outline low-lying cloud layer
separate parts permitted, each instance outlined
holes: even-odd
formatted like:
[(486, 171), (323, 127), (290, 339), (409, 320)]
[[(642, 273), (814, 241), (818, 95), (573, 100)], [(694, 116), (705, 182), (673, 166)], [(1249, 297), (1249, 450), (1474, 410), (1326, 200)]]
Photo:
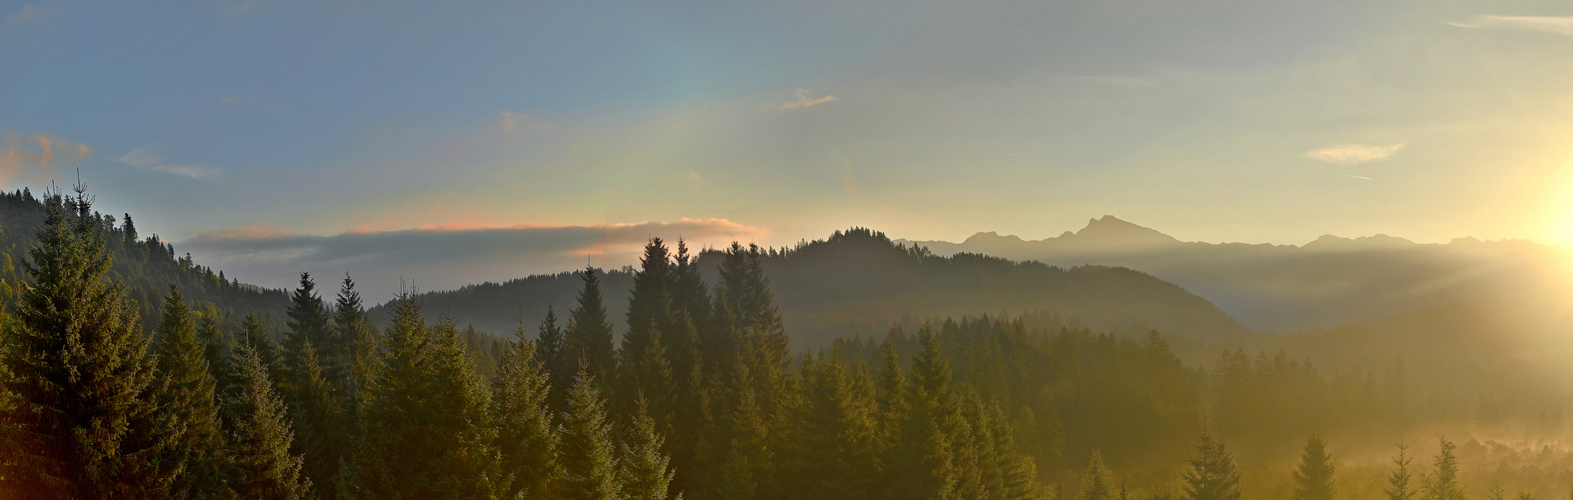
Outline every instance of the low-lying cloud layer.
[(767, 230), (722, 219), (684, 219), (676, 221), (582, 226), (535, 227), (528, 226), (356, 231), (329, 236), (296, 234), (266, 223), (202, 233), (177, 245), (177, 251), (188, 251), (200, 262), (224, 270), (243, 281), (269, 287), (292, 287), (300, 271), (308, 271), (331, 282), (344, 272), (351, 272), (369, 299), (382, 302), (397, 292), (400, 279), (409, 280), (423, 290), (448, 289), (482, 281), (500, 281), (532, 274), (561, 272), (583, 267), (587, 261), (600, 269), (636, 264), (642, 245), (652, 237), (661, 237), (672, 245), (681, 237), (695, 253), (704, 246), (719, 246), (735, 241), (749, 242), (769, 234)]

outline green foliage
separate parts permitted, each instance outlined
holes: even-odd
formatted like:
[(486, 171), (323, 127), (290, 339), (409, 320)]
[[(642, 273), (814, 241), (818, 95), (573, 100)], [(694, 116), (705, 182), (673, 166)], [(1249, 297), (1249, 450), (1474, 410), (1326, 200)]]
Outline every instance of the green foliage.
[(536, 345), (526, 337), (524, 325), (519, 326), (516, 339), (510, 343), (493, 383), (491, 412), (497, 420), (496, 448), (499, 453), (499, 469), (510, 481), (501, 485), (500, 498), (512, 498), (517, 495), (530, 499), (552, 499), (554, 483), (563, 475), (557, 459), (559, 437), (552, 423), (551, 412), (547, 405), (549, 374), (535, 359)]
[(289, 453), (293, 438), (283, 402), (275, 393), (266, 367), (253, 345), (242, 344), (235, 354), (239, 369), (239, 385), (236, 398), (232, 400), (230, 413), (236, 416), (230, 432), (230, 454), (234, 467), (233, 488), (248, 498), (275, 500), (292, 500), (306, 498), (312, 484), (310, 480), (299, 477), (304, 458)]
[(1397, 444), (1398, 454), (1392, 460), (1394, 468), (1388, 476), (1386, 486), (1383, 491), (1387, 500), (1413, 500), (1415, 493), (1414, 489), (1411, 485), (1411, 475), (1409, 467), (1414, 459), (1407, 455), (1408, 446), (1401, 442)]
[(184, 470), (172, 486), (171, 495), (194, 497), (211, 497), (219, 495), (225, 490), (223, 473), (228, 456), (224, 452), (217, 405), (215, 401), (215, 382), (207, 361), (207, 347), (198, 339), (192, 315), (176, 286), (172, 285), (166, 297), (161, 321), (157, 334), (158, 345), (157, 362), (158, 372), (165, 382), (159, 398), (163, 412), (185, 426), (177, 444), (167, 458), (184, 464)]
[(1081, 500), (1115, 500), (1118, 489), (1112, 472), (1104, 465), (1101, 455), (1095, 451), (1087, 467), (1083, 473), (1080, 492), (1077, 498)]
[(1319, 432), (1313, 431), (1307, 441), (1299, 463), (1293, 474), (1295, 485), (1294, 500), (1333, 500), (1335, 493), (1333, 478), (1335, 467), (1332, 457), (1328, 454), (1325, 441)]
[(612, 425), (607, 419), (605, 403), (587, 367), (582, 367), (569, 394), (570, 411), (564, 415), (564, 422), (559, 432), (561, 436), (561, 461), (564, 473), (562, 480), (558, 483), (556, 498), (568, 500), (618, 500), (621, 495), (621, 483), (618, 473), (616, 450), (611, 434)]
[[(6, 395), (0, 420), (3, 442), (0, 463), (7, 465), (0, 486), (8, 496), (33, 496), (45, 498), (160, 498), (185, 465), (165, 460), (179, 438), (177, 423), (155, 406), (155, 360), (146, 353), (148, 341), (134, 306), (127, 301), (125, 289), (108, 279), (112, 262), (89, 199), (79, 193), (74, 199), (51, 193), (41, 202), (46, 213), (34, 234), (38, 245), (30, 249), (24, 266), (28, 279), (6, 331), (3, 356)], [(7, 211), (6, 227), (18, 230)]]
[(610, 380), (615, 368), (612, 327), (607, 320), (607, 312), (594, 268), (587, 267), (582, 273), (583, 287), (579, 294), (575, 308), (571, 311), (560, 352), (571, 366), (582, 366), (591, 378), (605, 384)]
[(1189, 459), (1190, 470), (1183, 474), (1185, 485), (1185, 499), (1190, 500), (1237, 500), (1241, 499), (1240, 481), (1241, 477), (1232, 456), (1227, 450), (1224, 441), (1205, 429), (1197, 445), (1196, 453)]
[(664, 438), (657, 432), (655, 422), (646, 410), (645, 401), (639, 400), (631, 425), (626, 429), (627, 439), (619, 447), (619, 477), (622, 498), (628, 500), (665, 500), (674, 496), (670, 491), (675, 474), (670, 467), (670, 457), (663, 453)]
[(1438, 437), (1439, 451), (1433, 461), (1433, 468), (1430, 473), (1422, 474), (1420, 493), (1422, 500), (1461, 500), (1465, 498), (1463, 488), (1458, 481), (1458, 463), (1454, 452), (1456, 445), (1444, 437)]

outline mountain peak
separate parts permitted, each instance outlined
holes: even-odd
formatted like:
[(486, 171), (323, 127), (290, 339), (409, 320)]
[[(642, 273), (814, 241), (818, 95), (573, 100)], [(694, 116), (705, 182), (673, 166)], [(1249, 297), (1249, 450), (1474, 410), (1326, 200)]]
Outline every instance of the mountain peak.
[(1082, 241), (1128, 245), (1148, 245), (1178, 243), (1177, 239), (1156, 230), (1128, 222), (1111, 215), (1106, 215), (1100, 218), (1090, 219), (1086, 227), (1074, 233), (1074, 239)]

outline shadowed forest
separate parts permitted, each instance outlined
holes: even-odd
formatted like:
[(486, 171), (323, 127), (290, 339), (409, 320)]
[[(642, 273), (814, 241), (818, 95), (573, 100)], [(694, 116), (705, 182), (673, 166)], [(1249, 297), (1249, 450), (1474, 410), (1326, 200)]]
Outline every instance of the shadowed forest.
[(1540, 304), (1481, 298), (1329, 329), (1280, 334), (1255, 334), (1206, 300), (1149, 274), (1120, 267), (1059, 267), (966, 253), (945, 257), (862, 228), (781, 250), (739, 245), (701, 251), (651, 238), (638, 267), (572, 272), (428, 293), (406, 292), (386, 304), (367, 304), (350, 277), (301, 276), (294, 291), (260, 290), (195, 263), (155, 236), (141, 237), (130, 218), (99, 214), (79, 189), (75, 194), (15, 192), (0, 197), (4, 248), (0, 356), (0, 495), (9, 498), (446, 498), (745, 499), (798, 498), (1357, 499), (1567, 498), (1573, 481), (1562, 357), (1520, 314), (1518, 327), (1497, 316)]

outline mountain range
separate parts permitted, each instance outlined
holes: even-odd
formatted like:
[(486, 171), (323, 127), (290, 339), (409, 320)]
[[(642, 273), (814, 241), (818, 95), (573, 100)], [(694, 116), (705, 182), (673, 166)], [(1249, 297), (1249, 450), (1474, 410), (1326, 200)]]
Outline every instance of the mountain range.
[(938, 255), (974, 253), (1064, 267), (1090, 265), (1128, 267), (1174, 283), (1210, 301), (1252, 330), (1267, 333), (1331, 327), (1377, 319), (1460, 301), (1550, 293), (1565, 283), (1565, 256), (1560, 249), (1522, 240), (1482, 241), (1464, 237), (1445, 244), (1424, 244), (1386, 235), (1352, 238), (1326, 235), (1303, 245), (1185, 242), (1158, 231), (1109, 216), (1090, 220), (1083, 229), (1040, 240), (1027, 240), (1014, 236), (981, 231), (960, 243), (940, 241), (896, 241), (924, 247)]

